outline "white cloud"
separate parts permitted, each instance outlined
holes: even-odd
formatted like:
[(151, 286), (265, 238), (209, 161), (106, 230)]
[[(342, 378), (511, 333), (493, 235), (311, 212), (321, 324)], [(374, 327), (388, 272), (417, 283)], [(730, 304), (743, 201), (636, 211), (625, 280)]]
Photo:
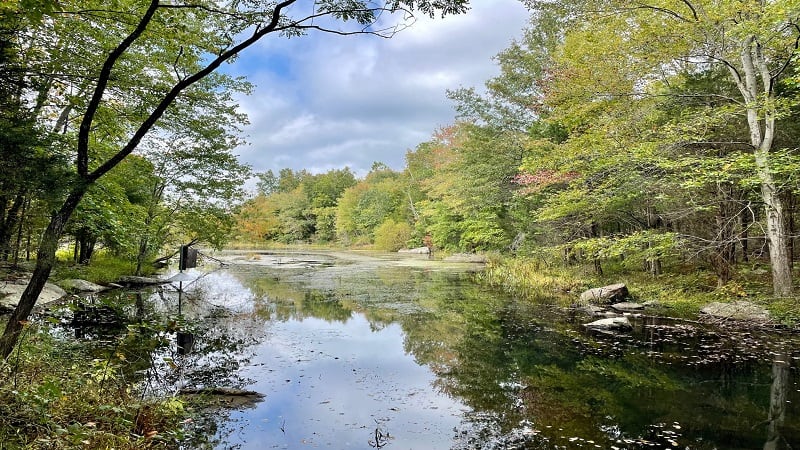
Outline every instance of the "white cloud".
[(342, 37), (316, 33), (305, 37), (288, 39), (267, 39), (231, 67), (232, 71), (246, 75), (257, 86), (252, 96), (241, 99), (241, 109), (250, 116), (251, 125), (245, 129), (251, 144), (239, 150), (241, 158), (257, 171), (290, 167), (296, 170), (304, 168), (316, 173), (347, 166), (363, 176), (375, 161), (381, 161), (396, 169), (402, 168), (405, 152), (427, 139), (438, 128), (454, 121), (453, 105), (446, 97), (446, 90), (466, 86), (482, 87), (485, 81), (498, 73), (492, 57), (510, 44), (513, 38), (520, 35), (527, 22), (528, 13), (518, 0), (473, 0), (471, 11), (464, 15), (433, 19), (421, 16), (412, 27), (387, 40), (369, 36)]

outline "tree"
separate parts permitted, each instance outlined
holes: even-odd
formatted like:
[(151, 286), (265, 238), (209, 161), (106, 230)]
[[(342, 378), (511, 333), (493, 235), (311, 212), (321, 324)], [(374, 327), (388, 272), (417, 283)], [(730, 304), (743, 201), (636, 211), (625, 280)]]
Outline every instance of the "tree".
[[(792, 293), (791, 258), (788, 252), (787, 220), (773, 163), (774, 148), (778, 119), (795, 100), (781, 95), (780, 84), (789, 75), (800, 40), (800, 7), (791, 1), (764, 2), (756, 1), (650, 1), (633, 6), (628, 2), (611, 1), (582, 1), (557, 3), (571, 21), (558, 56), (554, 91), (561, 91), (553, 100), (557, 102), (570, 101), (574, 106), (578, 98), (586, 111), (602, 105), (604, 99), (615, 98), (635, 101), (647, 95), (654, 82), (665, 82), (677, 73), (703, 71), (713, 66), (723, 67), (738, 90), (738, 98), (732, 99), (746, 119), (749, 134), (747, 142), (754, 158), (754, 173), (759, 181), (761, 198), (764, 208), (775, 296), (788, 296)], [(528, 1), (536, 11), (553, 9), (552, 2)], [(692, 95), (716, 95), (699, 92)]]
[[(69, 22), (94, 28), (104, 34), (102, 41), (73, 41), (72, 58), (85, 65), (79, 86), (89, 101), (75, 106), (80, 124), (72, 151), (75, 163), (72, 182), (62, 204), (53, 215), (40, 241), (36, 266), (30, 282), (10, 318), (0, 341), (0, 352), (5, 358), (9, 355), (52, 269), (59, 239), (67, 222), (90, 187), (129, 155), (167, 119), (177, 123), (184, 118), (179, 113), (192, 111), (193, 93), (206, 81), (215, 81), (215, 71), (267, 35), (297, 36), (313, 31), (328, 32), (342, 35), (367, 34), (390, 36), (403, 25), (381, 26), (378, 20), (385, 13), (397, 13), (409, 19), (416, 10), (430, 16), (463, 13), (467, 8), (467, 0), (394, 0), (376, 3), (363, 0), (328, 0), (315, 3), (315, 9), (291, 8), (298, 0), (285, 0), (281, 2), (170, 3), (151, 0), (143, 3), (123, 1), (111, 11), (103, 4), (95, 5), (77, 1), (58, 2), (62, 9), (51, 14), (52, 24)], [(131, 114), (128, 126), (113, 143), (114, 150), (108, 156), (96, 155), (94, 148), (104, 137), (99, 126), (103, 120), (114, 120), (114, 104), (129, 97), (142, 101), (126, 112)], [(96, 42), (111, 44), (97, 48), (90, 44)]]
[(405, 222), (408, 217), (405, 213), (404, 194), (403, 189), (404, 183), (400, 174), (380, 165), (373, 165), (373, 170), (360, 182), (344, 191), (338, 201), (335, 220), (337, 237), (340, 241), (347, 244), (353, 243), (368, 244), (374, 241), (376, 228), (389, 219)]
[(500, 250), (508, 247), (515, 234), (510, 213), (514, 187), (512, 181), (522, 161), (524, 149), (517, 133), (506, 133), (493, 126), (483, 126), (461, 122), (437, 132), (432, 141), (422, 144), (414, 151), (407, 154), (408, 173), (413, 174), (412, 183), (425, 197), (416, 202), (419, 219), (416, 224), (417, 234), (420, 238), (430, 232), (435, 246), (445, 249), (464, 251), (487, 250)]
[(234, 222), (233, 215), (237, 206), (245, 198), (241, 185), (250, 173), (250, 169), (238, 161), (232, 150), (242, 142), (237, 136), (239, 129), (238, 124), (246, 121), (245, 117), (235, 111), (235, 104), (219, 101), (207, 114), (185, 123), (183, 127), (174, 129), (167, 135), (154, 139), (142, 146), (140, 153), (152, 163), (154, 176), (144, 185), (143, 202), (146, 206), (146, 214), (137, 232), (138, 242), (136, 257), (138, 274), (147, 258), (168, 244), (174, 248), (183, 243), (192, 242), (208, 244), (216, 248), (221, 247), (230, 235)]
[(268, 171), (256, 174), (257, 180), (257, 189), (260, 194), (267, 196), (277, 191), (279, 183), (278, 177), (274, 174), (272, 170), (268, 170)]

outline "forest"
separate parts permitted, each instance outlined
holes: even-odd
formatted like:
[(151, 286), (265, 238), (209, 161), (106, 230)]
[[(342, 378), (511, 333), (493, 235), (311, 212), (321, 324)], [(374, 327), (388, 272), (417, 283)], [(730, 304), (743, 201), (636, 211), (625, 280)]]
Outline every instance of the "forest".
[(720, 295), (790, 298), (793, 294), (792, 272), (797, 237), (798, 151), (798, 77), (797, 50), (800, 37), (796, 5), (784, 2), (654, 2), (633, 7), (626, 2), (530, 2), (531, 21), (522, 38), (495, 57), (501, 74), (486, 82), (486, 94), (474, 88), (454, 88), (449, 93), (460, 119), (407, 152), (403, 170), (392, 170), (378, 161), (362, 180), (345, 168), (318, 175), (289, 169), (259, 174), (259, 195), (245, 202), (237, 217), (237, 238), (255, 244), (313, 242), (393, 251), (428, 244), (446, 252), (487, 252), (533, 260), (532, 265), (588, 265), (595, 276), (635, 272), (654, 277), (701, 272), (709, 275), (687, 282)]
[[(251, 171), (233, 155), (247, 121), (233, 100), (235, 94), (251, 92), (252, 85), (216, 70), (266, 34), (297, 35), (320, 28), (282, 16), (285, 1), (271, 10), (225, 11), (203, 6), (119, 4), (140, 21), (130, 24), (119, 11), (83, 2), (38, 1), (4, 4), (2, 11), (2, 176), (0, 192), (0, 252), (7, 261), (37, 260), (32, 292), (48, 277), (57, 249), (69, 244), (74, 263), (89, 264), (96, 248), (136, 262), (135, 273), (175, 245), (193, 243), (219, 248), (232, 238), (252, 245), (314, 243), (393, 250), (425, 245), (448, 252), (493, 252), (548, 261), (591, 265), (599, 276), (611, 266), (658, 275), (665, 271), (702, 270), (713, 274), (716, 288), (730, 285), (739, 273), (768, 271), (774, 297), (791, 298), (797, 229), (798, 159), (798, 7), (791, 2), (657, 2), (631, 7), (625, 2), (601, 1), (526, 2), (532, 16), (523, 36), (495, 57), (501, 75), (486, 81), (486, 90), (455, 86), (449, 93), (460, 119), (406, 152), (406, 167), (396, 171), (379, 162), (360, 180), (347, 167), (315, 174), (302, 170), (257, 173), (258, 194), (249, 198), (241, 187)], [(319, 12), (345, 22), (369, 23), (381, 9), (358, 4), (346, 13), (333, 1)], [(465, 12), (465, 1), (386, 4), (431, 15)], [(210, 24), (240, 35), (199, 32)], [(360, 31), (389, 37), (396, 30)], [(33, 306), (36, 298), (31, 294), (23, 304)]]
[[(248, 196), (241, 185), (252, 173), (233, 155), (248, 119), (237, 110), (233, 95), (252, 91), (252, 85), (215, 69), (271, 30), (259, 29), (248, 39), (197, 32), (208, 23), (239, 30), (273, 17), (269, 11), (229, 13), (239, 21), (216, 23), (226, 12), (203, 7), (172, 7), (154, 2), (135, 29), (114, 10), (42, 0), (7, 4), (2, 8), (2, 152), (0, 252), (10, 262), (35, 259), (46, 273), (56, 249), (69, 244), (74, 263), (90, 264), (95, 247), (136, 263), (136, 274), (168, 249), (190, 242), (221, 249), (230, 239), (252, 245), (307, 243), (388, 250), (427, 245), (446, 252), (490, 252), (556, 263), (590, 264), (598, 276), (611, 267), (658, 275), (665, 271), (708, 270), (719, 289), (736, 282), (736, 274), (767, 271), (774, 296), (791, 298), (797, 229), (798, 157), (798, 11), (792, 2), (655, 2), (631, 8), (624, 2), (526, 2), (532, 16), (523, 36), (494, 58), (501, 73), (481, 89), (454, 86), (449, 95), (460, 118), (406, 152), (406, 166), (396, 171), (379, 162), (360, 180), (348, 167), (315, 174), (302, 170), (257, 173), (258, 194)], [(306, 32), (302, 20), (282, 25), (281, 5), (273, 12), (275, 33)], [(359, 18), (331, 8), (327, 15), (346, 21), (370, 21), (370, 8)], [(413, 2), (405, 7), (433, 15), (439, 3)], [(465, 2), (448, 2), (441, 14), (463, 12)], [(179, 37), (158, 31), (180, 29)], [(193, 21), (181, 20), (186, 9)], [(219, 55), (209, 63), (208, 51)]]
[[(170, 319), (161, 324), (133, 323), (107, 361), (65, 344), (31, 326), (30, 319), (47, 280), (96, 268), (139, 275), (152, 273), (183, 244), (206, 249), (330, 248), (390, 252), (427, 246), (435, 260), (454, 254), (478, 254), (489, 262), (471, 279), (522, 300), (573, 302), (580, 289), (624, 281), (636, 299), (663, 302), (669, 315), (696, 315), (702, 303), (747, 298), (773, 313), (769, 326), (795, 332), (800, 321), (795, 282), (800, 222), (800, 2), (739, 0), (521, 0), (530, 14), (528, 27), (494, 59), (499, 74), (480, 87), (452, 86), (448, 93), (458, 118), (405, 152), (405, 166), (397, 169), (377, 160), (363, 177), (346, 166), (319, 173), (293, 168), (256, 172), (236, 158), (249, 121), (235, 100), (255, 90), (248, 80), (229, 75), (224, 68), (261, 40), (313, 39), (320, 34), (390, 38), (399, 32), (412, 33), (414, 14), (440, 19), (469, 12), (469, 0), (166, 1), (152, 0), (17, 0), (0, 2), (0, 257), (4, 285), (26, 278), (19, 302), (10, 307), (0, 343), (0, 443), (9, 438), (26, 448), (66, 436), (51, 448), (80, 448), (167, 448), (183, 439), (189, 401), (139, 398), (127, 377), (108, 369), (146, 365), (183, 322)], [(481, 309), (490, 304), (475, 297), (469, 306)], [(255, 181), (257, 192), (245, 190), (247, 180)], [(386, 25), (388, 15), (401, 18), (398, 24)], [(95, 273), (89, 281), (113, 281)]]

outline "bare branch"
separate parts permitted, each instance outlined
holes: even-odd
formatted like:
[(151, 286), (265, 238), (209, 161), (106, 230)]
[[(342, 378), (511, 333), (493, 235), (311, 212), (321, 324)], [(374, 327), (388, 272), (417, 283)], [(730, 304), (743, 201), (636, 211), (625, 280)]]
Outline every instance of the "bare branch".
[(787, 26), (787, 28), (794, 28), (797, 32), (797, 36), (794, 43), (792, 47), (792, 51), (786, 59), (781, 67), (772, 77), (773, 80), (777, 80), (777, 79), (789, 66), (791, 62), (795, 60), (794, 56), (800, 46), (800, 26), (796, 23), (792, 23)]
[[(625, 10), (632, 9), (647, 9), (659, 12), (661, 12), (678, 19), (684, 22), (693, 22), (680, 14), (672, 10), (661, 7), (639, 3), (637, 7), (633, 8), (624, 8)], [(695, 14), (695, 20), (697, 20), (697, 16)], [(693, 13), (694, 11), (693, 7), (692, 9)]]
[(696, 10), (692, 4), (687, 0), (682, 0), (683, 3), (691, 10), (693, 18), (696, 20), (694, 21), (699, 21), (699, 18)]

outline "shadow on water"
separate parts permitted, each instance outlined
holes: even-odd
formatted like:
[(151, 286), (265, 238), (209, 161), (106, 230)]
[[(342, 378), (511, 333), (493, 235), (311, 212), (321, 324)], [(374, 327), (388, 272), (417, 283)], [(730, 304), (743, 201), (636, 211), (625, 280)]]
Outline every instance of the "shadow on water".
[[(174, 393), (179, 387), (218, 386), (244, 387), (266, 394), (264, 401), (218, 411), (195, 424), (195, 438), (185, 448), (339, 448), (492, 449), (598, 448), (787, 449), (800, 447), (800, 391), (798, 374), (800, 338), (778, 332), (713, 328), (692, 322), (646, 318), (633, 319), (634, 331), (623, 334), (592, 334), (582, 328), (585, 319), (551, 306), (526, 304), (470, 282), (467, 269), (362, 256), (341, 260), (330, 255), (262, 254), (233, 258), (231, 267), (213, 273), (189, 272), (197, 280), (187, 283), (178, 317), (177, 293), (169, 287), (149, 292), (115, 294), (127, 298), (114, 300), (137, 327), (127, 326), (122, 344), (131, 355), (141, 348), (139, 374), (153, 393)], [(178, 332), (194, 336), (192, 352), (180, 352), (176, 342)], [(158, 340), (162, 345), (143, 345), (144, 338)]]

